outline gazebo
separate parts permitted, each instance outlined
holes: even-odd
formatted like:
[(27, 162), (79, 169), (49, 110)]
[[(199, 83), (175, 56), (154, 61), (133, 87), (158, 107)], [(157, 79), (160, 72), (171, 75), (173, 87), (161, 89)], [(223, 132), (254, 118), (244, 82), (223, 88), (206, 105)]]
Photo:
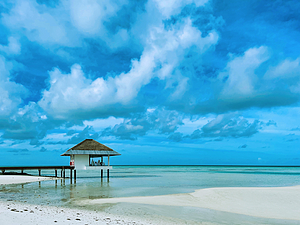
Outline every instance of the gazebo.
[[(109, 169), (113, 169), (110, 165), (110, 156), (113, 156), (122, 155), (110, 148), (92, 139), (85, 139), (85, 140), (76, 145), (68, 150), (60, 156), (70, 156), (70, 166), (74, 166), (75, 171), (76, 170), (101, 169), (101, 178), (103, 175), (103, 169), (107, 169), (107, 171), (109, 176)], [(106, 166), (103, 159), (104, 157), (108, 157), (107, 161), (107, 165)]]

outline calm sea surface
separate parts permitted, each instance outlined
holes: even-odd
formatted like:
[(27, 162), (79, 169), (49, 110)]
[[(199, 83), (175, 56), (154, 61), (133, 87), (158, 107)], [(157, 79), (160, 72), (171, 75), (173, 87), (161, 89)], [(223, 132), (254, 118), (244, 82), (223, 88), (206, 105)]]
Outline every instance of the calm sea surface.
[[(110, 177), (109, 182), (105, 177), (101, 180), (99, 171), (95, 170), (89, 171), (77, 171), (77, 182), (70, 184), (70, 180), (47, 181), (18, 185), (12, 185), (0, 186), (0, 200), (14, 200), (36, 204), (49, 205), (72, 206), (72, 202), (76, 200), (85, 199), (120, 197), (160, 195), (191, 192), (197, 189), (216, 187), (261, 187), (284, 186), (300, 185), (300, 167), (244, 167), (200, 166), (114, 166), (110, 173)], [(53, 176), (55, 171), (42, 171), (42, 175), (46, 175)], [(23, 171), (34, 175), (36, 171)]]

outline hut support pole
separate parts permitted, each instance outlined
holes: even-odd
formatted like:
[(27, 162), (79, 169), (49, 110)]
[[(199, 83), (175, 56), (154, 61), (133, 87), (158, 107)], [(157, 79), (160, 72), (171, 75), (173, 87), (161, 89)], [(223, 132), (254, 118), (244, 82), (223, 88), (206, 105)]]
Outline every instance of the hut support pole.
[(74, 169), (74, 182), (76, 179), (76, 169)]
[(55, 177), (57, 177), (57, 169), (55, 169)]
[(63, 175), (63, 169), (61, 169), (61, 176), (60, 176), (62, 179)]
[(39, 176), (41, 176), (41, 169), (38, 170)]
[(107, 179), (109, 179), (109, 169), (107, 169)]
[(63, 169), (63, 177), (65, 180), (65, 169)]
[(101, 169), (101, 178), (103, 178), (103, 169)]
[(4, 168), (2, 171), (2, 174), (6, 173), (5, 172)]
[(24, 172), (23, 168), (22, 170), (21, 168), (21, 174), (25, 173)]
[(70, 169), (70, 180), (72, 184), (72, 169)]
[(108, 167), (110, 164), (110, 156), (108, 156)]

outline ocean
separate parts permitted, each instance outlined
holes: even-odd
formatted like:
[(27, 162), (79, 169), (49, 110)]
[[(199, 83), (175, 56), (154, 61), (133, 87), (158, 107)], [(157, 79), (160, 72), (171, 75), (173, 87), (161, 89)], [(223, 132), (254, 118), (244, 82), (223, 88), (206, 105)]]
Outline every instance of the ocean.
[[(10, 185), (0, 186), (0, 200), (15, 200), (32, 204), (49, 205), (69, 207), (74, 207), (74, 202), (78, 200), (104, 198), (140, 196), (148, 196), (172, 194), (193, 192), (194, 190), (199, 189), (218, 187), (266, 187), (287, 186), (300, 185), (300, 167), (246, 167), (224, 166), (114, 166), (110, 173), (110, 177), (108, 181), (106, 177), (101, 179), (99, 170), (77, 171), (77, 178), (76, 182), (71, 183), (69, 179), (63, 180), (37, 182), (19, 185)], [(42, 175), (53, 176), (55, 171), (45, 170)], [(37, 171), (23, 171), (33, 175), (37, 175)]]

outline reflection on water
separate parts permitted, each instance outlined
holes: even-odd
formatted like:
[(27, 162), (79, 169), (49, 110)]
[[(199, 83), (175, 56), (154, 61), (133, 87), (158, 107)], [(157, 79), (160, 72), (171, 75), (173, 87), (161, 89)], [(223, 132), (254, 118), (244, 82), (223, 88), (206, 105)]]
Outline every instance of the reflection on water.
[[(101, 179), (99, 171), (77, 171), (77, 180), (72, 182), (68, 179), (46, 181), (17, 185), (0, 186), (0, 200), (14, 200), (26, 202), (34, 204), (72, 206), (72, 202), (81, 199), (90, 199), (120, 197), (136, 196), (159, 195), (191, 192), (197, 189), (215, 187), (240, 187), (269, 186), (288, 186), (300, 184), (300, 167), (224, 167), (194, 166), (116, 166), (110, 172), (110, 181), (105, 178)], [(53, 176), (50, 171), (42, 171), (42, 174)]]

